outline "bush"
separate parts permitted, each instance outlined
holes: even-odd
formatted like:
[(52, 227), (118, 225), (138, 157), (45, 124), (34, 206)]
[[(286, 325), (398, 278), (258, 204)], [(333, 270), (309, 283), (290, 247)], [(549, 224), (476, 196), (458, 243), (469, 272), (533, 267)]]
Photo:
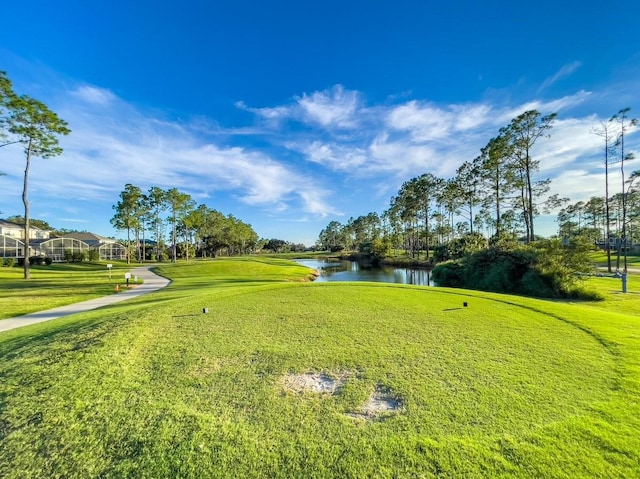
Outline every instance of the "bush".
[(465, 287), (465, 282), (464, 278), (465, 272), (465, 266), (459, 261), (449, 261), (438, 264), (432, 273), (432, 277), (435, 284), (445, 287)]
[(75, 250), (77, 251), (68, 250), (68, 249), (64, 251), (64, 258), (65, 262), (70, 263), (72, 262), (77, 263), (75, 262), (80, 263), (86, 260), (87, 256), (86, 252), (80, 251)]
[(72, 261), (74, 262), (81, 263), (86, 260), (87, 255), (85, 252), (81, 251), (74, 251), (72, 255)]
[(553, 241), (546, 241), (529, 246), (506, 249), (498, 247), (491, 247), (460, 260), (443, 263), (434, 269), (433, 274), (434, 281), (440, 286), (461, 287), (478, 290), (546, 298), (568, 298), (601, 299), (598, 295), (583, 289), (575, 272), (586, 268), (581, 251), (584, 245), (577, 245), (567, 248), (563, 248)]
[(433, 258), (436, 263), (440, 263), (456, 258), (452, 258), (449, 249), (449, 245), (437, 245), (433, 250)]
[(31, 256), (33, 257), (29, 257), (29, 263), (32, 265), (43, 265), (45, 260), (45, 258), (41, 256)]
[(98, 262), (100, 259), (100, 255), (99, 250), (95, 249), (91, 249), (88, 251), (87, 258), (88, 256), (88, 261), (93, 262)]
[(53, 261), (52, 258), (48, 257), (45, 257), (44, 261), (46, 265), (51, 265)]
[(3, 266), (11, 268), (12, 267), (15, 265), (15, 258), (8, 257), (10, 258), (4, 258), (3, 261)]

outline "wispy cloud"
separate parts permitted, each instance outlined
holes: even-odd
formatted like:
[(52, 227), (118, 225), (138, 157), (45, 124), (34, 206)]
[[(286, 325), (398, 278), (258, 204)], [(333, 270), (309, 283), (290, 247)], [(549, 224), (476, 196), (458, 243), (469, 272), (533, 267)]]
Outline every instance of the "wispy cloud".
[[(308, 221), (353, 214), (347, 201), (358, 202), (360, 209), (376, 209), (372, 205), (395, 193), (404, 180), (428, 172), (445, 178), (453, 176), (459, 165), (476, 157), (483, 146), (516, 116), (532, 108), (544, 113), (560, 112), (550, 136), (539, 142), (533, 153), (541, 162), (540, 178), (552, 177), (552, 190), (577, 201), (601, 193), (601, 138), (589, 132), (602, 120), (596, 115), (571, 116), (573, 112), (594, 102), (592, 92), (581, 91), (555, 98), (533, 98), (515, 105), (493, 100), (448, 104), (419, 99), (387, 99), (381, 104), (367, 104), (363, 93), (336, 84), (333, 88), (295, 95), (285, 104), (254, 108), (240, 101), (234, 106), (255, 116), (253, 127), (226, 125), (218, 118), (202, 117), (176, 122), (161, 112), (145, 110), (124, 100), (110, 90), (91, 85), (81, 85), (57, 92), (53, 108), (68, 122), (73, 133), (61, 140), (65, 155), (47, 160), (37, 159), (32, 172), (32, 192), (46, 192), (47, 199), (60, 199), (65, 205), (64, 221), (81, 221), (94, 210), (83, 208), (84, 204), (102, 204), (107, 212), (126, 183), (133, 183), (146, 190), (149, 186), (176, 187), (215, 206), (216, 202), (227, 200), (279, 223)], [(18, 146), (0, 148), (0, 168), (9, 176), (0, 178), (0, 207), (19, 197), (24, 164), (12, 160), (21, 153)], [(638, 149), (637, 133), (630, 133), (629, 150)], [(557, 80), (579, 66), (568, 66), (555, 75)]]
[(319, 92), (315, 92), (309, 96), (305, 94), (296, 100), (302, 109), (304, 119), (311, 123), (315, 123), (322, 127), (337, 128), (354, 128), (359, 124), (356, 115), (359, 105), (359, 96), (358, 92), (345, 90), (342, 85), (336, 85), (331, 90)]
[(91, 104), (95, 104), (105, 106), (116, 100), (116, 96), (109, 90), (87, 85), (82, 85), (75, 90), (70, 92), (70, 96), (75, 96), (84, 101)]
[[(328, 191), (311, 176), (261, 151), (238, 147), (227, 147), (214, 144), (199, 137), (200, 127), (168, 120), (137, 109), (107, 90), (85, 85), (63, 93), (57, 100), (59, 116), (69, 122), (73, 134), (60, 139), (65, 155), (46, 160), (36, 159), (37, 165), (31, 172), (31, 188), (33, 192), (46, 191), (49, 196), (79, 201), (94, 201), (113, 202), (125, 183), (133, 183), (145, 189), (155, 185), (164, 188), (176, 187), (195, 196), (205, 197), (220, 192), (225, 192), (247, 205), (269, 209), (276, 203), (281, 210), (295, 209), (318, 215), (326, 215), (336, 211), (326, 199)], [(20, 178), (24, 167), (20, 162), (2, 162), (7, 173), (15, 179)], [(6, 148), (0, 154), (15, 154), (18, 148)], [(19, 188), (15, 186), (10, 193), (14, 196)], [(316, 192), (313, 198), (308, 194), (309, 190)]]
[(330, 89), (309, 93), (304, 93), (300, 96), (294, 96), (290, 104), (271, 107), (254, 108), (247, 105), (242, 101), (236, 102), (235, 107), (255, 114), (260, 118), (273, 122), (283, 120), (293, 120), (324, 129), (350, 129), (358, 127), (361, 117), (359, 113), (361, 104), (360, 95), (357, 91), (347, 90), (341, 85), (335, 85)]
[(582, 64), (578, 61), (575, 61), (568, 64), (564, 65), (552, 76), (546, 79), (541, 85), (538, 90), (538, 94), (555, 83), (559, 80), (565, 77), (569, 76), (579, 68)]

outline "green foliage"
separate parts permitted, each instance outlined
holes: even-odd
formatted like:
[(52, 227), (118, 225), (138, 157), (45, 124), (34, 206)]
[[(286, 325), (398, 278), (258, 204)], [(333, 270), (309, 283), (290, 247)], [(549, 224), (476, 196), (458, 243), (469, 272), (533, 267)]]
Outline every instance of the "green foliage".
[(458, 259), (468, 255), (485, 249), (488, 245), (486, 238), (482, 235), (478, 233), (469, 233), (455, 239), (450, 242), (448, 247), (449, 253), (449, 259)]
[(373, 240), (370, 244), (370, 255), (377, 260), (380, 260), (390, 255), (392, 251), (392, 245), (391, 240), (387, 237), (380, 238), (378, 237)]
[(434, 281), (441, 286), (461, 287), (478, 290), (547, 298), (579, 297), (594, 299), (593, 295), (588, 294), (579, 283), (581, 278), (575, 273), (584, 273), (593, 270), (588, 254), (588, 244), (583, 241), (574, 241), (564, 248), (559, 240), (537, 241), (530, 246), (505, 249), (497, 247), (491, 247), (468, 256), (463, 259), (438, 265), (434, 270)]
[(29, 257), (29, 263), (33, 265), (43, 265), (45, 262), (45, 258), (41, 256), (33, 256)]
[(463, 287), (465, 283), (464, 275), (465, 273), (465, 268), (461, 261), (447, 261), (438, 264), (436, 268), (432, 271), (432, 276), (434, 283), (440, 286), (457, 287)]
[(449, 244), (445, 244), (443, 245), (439, 245), (433, 248), (433, 259), (435, 263), (441, 263), (452, 259)]
[[(60, 155), (62, 151), (58, 139), (58, 135), (68, 135), (70, 132), (65, 121), (60, 118), (43, 103), (26, 95), (18, 95), (11, 89), (11, 83), (4, 72), (0, 72), (0, 107), (7, 112), (0, 125), (13, 141), (22, 145), (24, 149), (25, 159), (25, 165), (22, 197), (24, 206), (25, 238), (29, 237), (28, 232), (30, 225), (30, 211), (28, 197), (29, 172), (33, 158), (48, 158)], [(24, 279), (29, 279), (29, 260), (23, 262), (24, 272)]]
[(11, 268), (12, 267), (15, 265), (15, 258), (9, 257), (3, 259), (3, 266)]
[(45, 257), (44, 262), (47, 266), (51, 265), (53, 262), (52, 258), (48, 257)]
[(70, 250), (68, 249), (64, 251), (64, 258), (65, 262), (70, 263), (81, 263), (87, 259), (87, 253), (82, 251), (76, 250)]
[(90, 249), (87, 254), (88, 261), (92, 262), (96, 262), (100, 260), (100, 255), (99, 250), (95, 249)]

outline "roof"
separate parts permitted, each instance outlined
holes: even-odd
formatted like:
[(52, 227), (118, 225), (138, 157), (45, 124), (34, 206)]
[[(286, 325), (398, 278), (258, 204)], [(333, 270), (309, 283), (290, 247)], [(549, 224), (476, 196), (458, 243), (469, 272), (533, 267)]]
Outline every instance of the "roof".
[(117, 241), (112, 238), (110, 238), (91, 233), (65, 233), (63, 237), (77, 239), (85, 242), (89, 244), (93, 244), (100, 243), (102, 244), (107, 243), (117, 243)]
[[(8, 228), (20, 229), (24, 229), (24, 225), (0, 219), (0, 226), (2, 226)], [(30, 223), (30, 229), (35, 230), (40, 230), (40, 228), (33, 226)]]

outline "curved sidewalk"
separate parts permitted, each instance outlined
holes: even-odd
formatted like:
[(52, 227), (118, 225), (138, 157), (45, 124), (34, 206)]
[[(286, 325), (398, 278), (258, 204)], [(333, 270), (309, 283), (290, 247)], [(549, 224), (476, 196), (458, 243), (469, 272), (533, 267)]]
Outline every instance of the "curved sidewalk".
[(131, 275), (143, 279), (143, 284), (131, 289), (125, 289), (119, 293), (82, 302), (63, 306), (48, 310), (0, 320), (0, 332), (11, 330), (24, 326), (38, 323), (70, 315), (95, 309), (146, 294), (166, 287), (171, 281), (150, 271), (150, 266), (143, 266), (130, 269)]

